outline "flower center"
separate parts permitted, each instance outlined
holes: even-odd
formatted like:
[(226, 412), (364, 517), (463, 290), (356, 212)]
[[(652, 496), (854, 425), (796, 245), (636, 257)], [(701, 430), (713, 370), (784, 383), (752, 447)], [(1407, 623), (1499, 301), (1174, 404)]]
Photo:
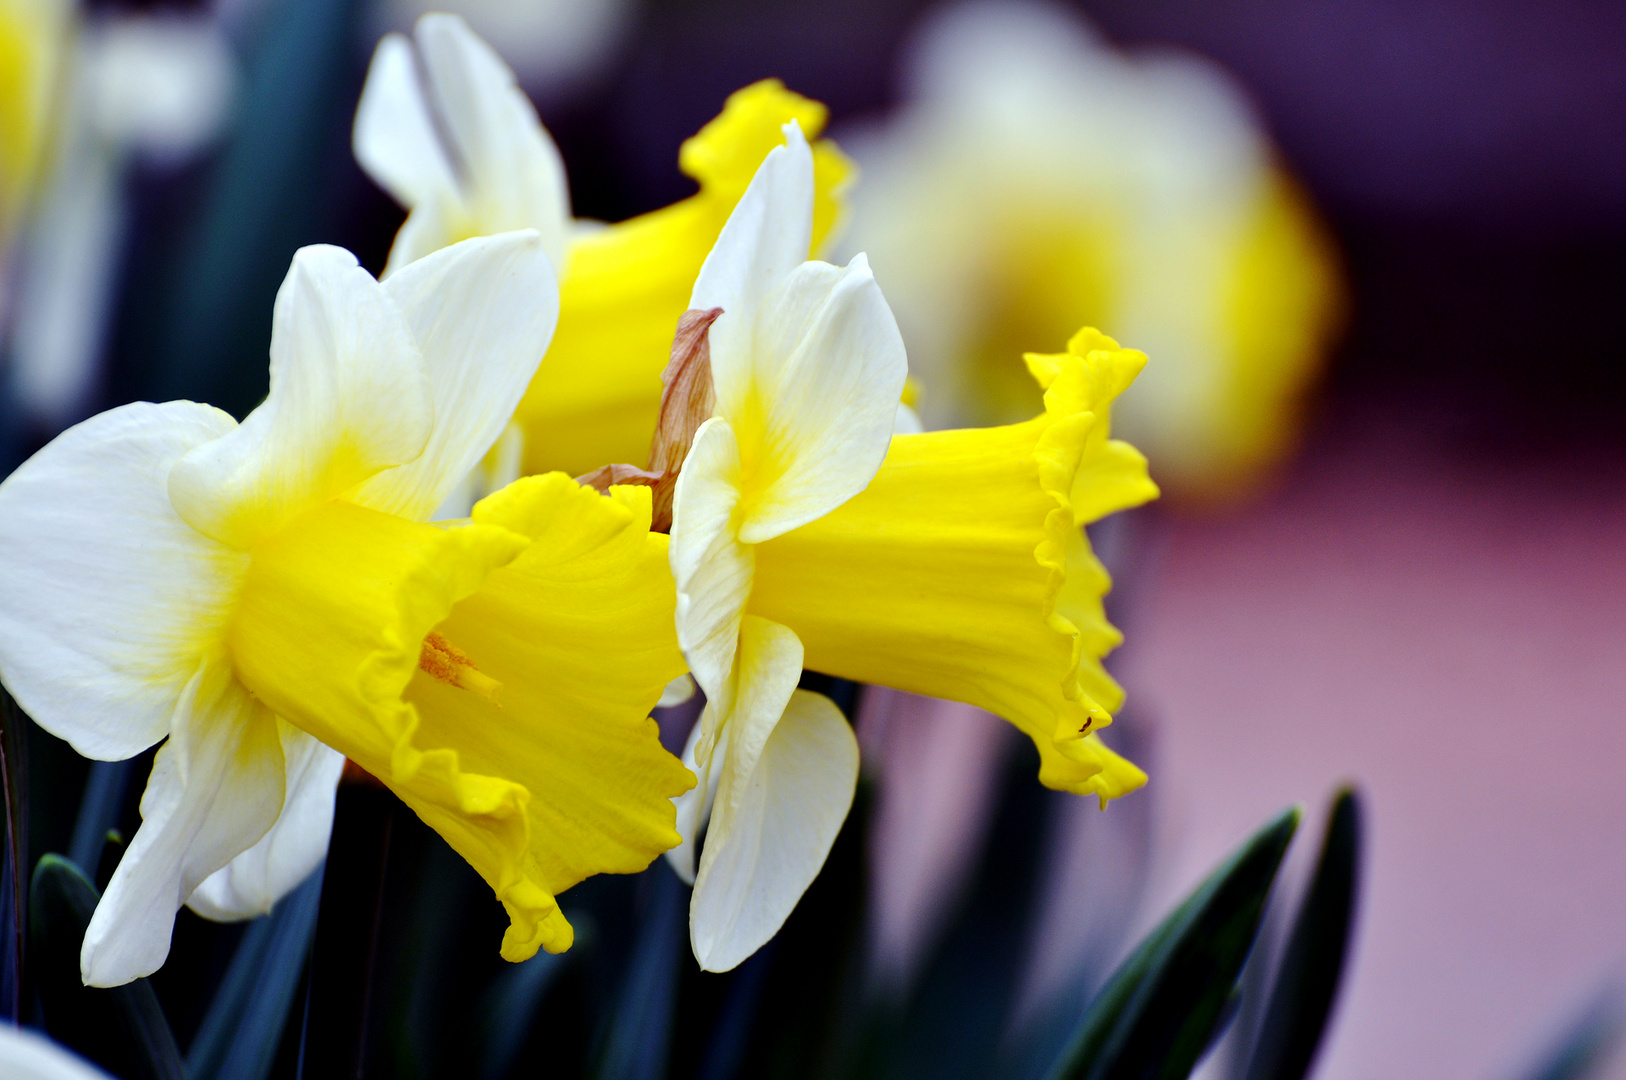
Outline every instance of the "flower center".
[(450, 643), (440, 633), (430, 632), (424, 641), (419, 661), (419, 668), (440, 682), (475, 693), (497, 705), (502, 683), (482, 673), (468, 655)]

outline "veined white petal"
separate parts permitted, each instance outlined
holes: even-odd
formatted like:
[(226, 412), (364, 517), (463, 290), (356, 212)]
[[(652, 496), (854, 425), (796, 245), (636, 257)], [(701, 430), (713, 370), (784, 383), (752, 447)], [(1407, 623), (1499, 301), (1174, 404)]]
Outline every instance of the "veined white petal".
[(763, 542), (828, 513), (864, 489), (877, 472), (888, 449), (907, 372), (904, 346), (891, 312), (862, 254), (843, 269), (815, 261), (801, 264), (767, 298), (757, 316), (749, 382), (733, 383), (726, 398), (719, 382), (717, 412), (734, 426), (742, 459), (753, 463), (745, 484), (752, 495), (741, 503), (738, 534), (745, 543)]
[(0, 484), (0, 677), (28, 715), (85, 756), (107, 761), (130, 757), (164, 737), (183, 691), (229, 615), (248, 558), (198, 533), (177, 516), (167, 494), (169, 470), (185, 453), (233, 432), (236, 422), (223, 411), (188, 402), (136, 403), (105, 412), (65, 431)]
[(353, 153), (360, 167), (402, 206), (411, 211), (434, 198), (460, 198), (454, 166), (437, 132), (410, 43), (402, 34), (386, 34), (376, 49), (357, 109), (352, 136)]
[[(677, 810), (675, 826), (682, 840), (680, 845), (667, 851), (665, 856), (670, 866), (683, 882), (692, 886), (695, 879), (695, 863), (699, 836), (709, 820), (722, 776), (729, 734), (725, 729), (717, 738), (713, 752), (703, 761), (698, 760), (697, 750), (705, 720), (705, 712), (690, 730), (681, 760), (699, 779), (697, 785), (673, 800)], [(711, 709), (709, 702), (706, 711)]]
[(559, 313), (559, 291), (550, 263), (534, 230), (468, 240), (424, 257), (388, 278), (383, 289), (407, 321), (422, 355), (433, 395), (435, 424), (427, 445), (415, 460), (377, 474), (363, 484), (353, 498), (363, 505), (415, 520), (426, 520), (481, 460), (504, 431), (550, 343)]
[(36, 1032), (0, 1023), (0, 1075), (10, 1080), (111, 1080), (107, 1073)]
[(383, 288), (344, 249), (312, 245), (297, 252), (273, 309), (269, 396), (233, 433), (190, 451), (170, 470), (169, 497), (182, 519), (209, 537), (243, 548), (311, 506), (343, 493), (379, 471), (417, 458), (429, 440), (435, 418), (424, 362), (410, 329)]
[(278, 728), (285, 764), (285, 794), (282, 810), (275, 824), (260, 840), (204, 880), (187, 900), (187, 906), (203, 917), (219, 921), (245, 920), (270, 911), (275, 903), (299, 885), (320, 865), (327, 853), (334, 814), (336, 790), (344, 765), (345, 757), (279, 717)]
[(730, 971), (774, 936), (822, 866), (850, 808), (858, 776), (858, 746), (850, 726), (832, 702), (819, 695), (797, 689), (752, 771), (740, 780), (726, 772), (717, 799), (736, 803), (732, 828), (720, 832), (716, 816), (708, 834), (691, 904), (691, 945), (703, 970)]
[(260, 840), (276, 821), (283, 807), (285, 765), (275, 716), (235, 680), (229, 661), (221, 657), (205, 660), (188, 684), (171, 722), (171, 738), (159, 751), (140, 806), (143, 820), (89, 923), (81, 948), (81, 971), (87, 986), (116, 986), (154, 972), (167, 957), (176, 913), (202, 881)]
[(433, 99), (459, 162), (466, 199), (480, 233), (488, 235), (528, 228), (537, 230), (554, 268), (562, 268), (571, 226), (569, 194), (563, 164), (557, 149), (511, 71), (492, 48), (469, 29), (459, 16), (431, 13), (419, 19), (414, 32)]
[(786, 145), (771, 149), (721, 231), (697, 278), (689, 308), (703, 310), (721, 306), (723, 313), (709, 329), (711, 364), (721, 414), (723, 401), (738, 398), (750, 384), (751, 343), (757, 313), (769, 294), (810, 255), (814, 189), (812, 154), (797, 122), (785, 124)]
[(694, 677), (711, 701), (726, 715), (731, 691), (731, 674), (741, 620), (754, 573), (754, 552), (735, 538), (732, 520), (739, 498), (739, 457), (734, 435), (726, 421), (714, 417), (700, 426), (675, 486), (669, 556), (677, 588), (676, 623), (679, 642)]

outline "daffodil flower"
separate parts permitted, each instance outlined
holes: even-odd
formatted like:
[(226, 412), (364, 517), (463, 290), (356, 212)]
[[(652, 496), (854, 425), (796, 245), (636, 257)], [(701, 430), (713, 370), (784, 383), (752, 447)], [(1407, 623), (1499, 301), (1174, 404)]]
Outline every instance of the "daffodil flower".
[(184, 902), (215, 919), (252, 916), (298, 883), (324, 856), (341, 754), (382, 780), (486, 879), (511, 916), (501, 952), (511, 960), (569, 946), (572, 932), (553, 895), (593, 872), (637, 870), (676, 841), (671, 802), (693, 779), (659, 744), (648, 710), (683, 666), (671, 627), (665, 538), (648, 534), (648, 493), (617, 488), (604, 497), (559, 474), (528, 478), (480, 502), (470, 522), (425, 523), (498, 436), (546, 347), (556, 316), (551, 268), (534, 231), (468, 241), (413, 262), (380, 284), (339, 248), (309, 247), (298, 252), (274, 306), (270, 395), (241, 425), (219, 410), (188, 402), (124, 405), (66, 431), (0, 485), (0, 677), (34, 720), (92, 759), (125, 759), (162, 740), (141, 805), (142, 822), (89, 924), (80, 958), (86, 983), (113, 986), (157, 969), (168, 949), (174, 914)]
[[(390, 254), (389, 271), (464, 237), (526, 227), (539, 230), (560, 274), (561, 314), (557, 335), (515, 417), (525, 433), (524, 466), (529, 474), (556, 468), (580, 475), (608, 462), (644, 462), (661, 397), (661, 377), (672, 336), (703, 260), (767, 152), (784, 141), (780, 127), (793, 119), (814, 135), (826, 121), (825, 106), (790, 92), (771, 79), (731, 94), (722, 113), (680, 148), (679, 168), (701, 184), (698, 194), (660, 210), (613, 225), (571, 221), (567, 183), (557, 150), (503, 61), (456, 16), (428, 15), (418, 22), (413, 41), (390, 34), (377, 50), (356, 116), (353, 150), (364, 170), (411, 212)], [(852, 166), (832, 142), (814, 144), (815, 206), (810, 251), (823, 250), (843, 215)]]
[[(704, 782), (684, 808), (686, 841), (693, 841), (710, 792), (715, 801), (692, 900), (691, 933), (696, 958), (710, 971), (732, 968), (772, 936), (821, 866), (851, 803), (858, 767), (858, 749), (847, 721), (828, 699), (796, 689), (803, 665), (801, 642), (784, 624), (746, 613), (753, 589), (755, 552), (761, 545), (833, 511), (868, 486), (886, 454), (907, 372), (903, 342), (862, 255), (843, 268), (806, 259), (812, 227), (815, 170), (810, 149), (794, 121), (785, 127), (786, 145), (770, 151), (708, 256), (692, 291), (691, 310), (720, 310), (708, 332), (715, 414), (698, 428), (675, 486), (671, 545), (679, 641), (708, 703), (689, 751)], [(685, 873), (692, 868), (692, 842), (676, 865)]]
[[(806, 237), (811, 189), (807, 150), (792, 129), (788, 146), (769, 155), (696, 281), (691, 310), (712, 321), (708, 345), (716, 414), (698, 428), (675, 484), (671, 548), (680, 642), (709, 703), (685, 753), (702, 782), (679, 801), (684, 844), (667, 856), (693, 883), (691, 942), (703, 968), (726, 971), (774, 935), (822, 864), (851, 803), (858, 755), (850, 730), (831, 702), (795, 688), (803, 666), (838, 676), (976, 704), (1010, 720), (1035, 740), (1045, 785), (1107, 800), (1140, 786), (1146, 776), (1099, 740), (1123, 694), (1098, 662), (1120, 639), (1103, 614), (1108, 577), (1091, 552), (1082, 525), (1156, 496), (1141, 454), (1109, 436), (1110, 404), (1142, 368), (1146, 358), (1089, 329), (1075, 335), (1066, 354), (1026, 358), (1045, 395), (1045, 413), (1021, 425), (925, 434), (894, 434), (905, 361), (893, 319), (861, 256), (846, 268), (796, 261)], [(694, 873), (695, 840), (709, 817), (698, 873)]]

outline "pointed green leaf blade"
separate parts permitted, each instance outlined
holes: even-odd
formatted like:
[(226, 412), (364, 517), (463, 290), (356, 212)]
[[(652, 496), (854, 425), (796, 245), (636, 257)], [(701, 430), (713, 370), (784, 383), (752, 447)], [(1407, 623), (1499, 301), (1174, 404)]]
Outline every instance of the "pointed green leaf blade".
[(1255, 937), (1264, 908), (1282, 858), (1300, 820), (1297, 808), (1285, 811), (1259, 831), (1169, 916), (1123, 962), (1090, 1007), (1051, 1075), (1052, 1080), (1174, 1080), (1188, 1076), (1215, 1036)]
[(118, 1075), (139, 1077), (143, 1080), (185, 1080), (185, 1072), (175, 1039), (151, 985), (145, 978), (111, 989), (88, 988), (81, 983), (79, 956), (85, 929), (100, 898), (94, 886), (73, 862), (55, 854), (42, 857), (34, 872), (29, 900), (31, 961), (48, 1031), (54, 1039)]
[(1293, 926), (1280, 966), (1276, 973), (1255, 1048), (1246, 1073), (1247, 1080), (1301, 1080), (1308, 1073), (1321, 1042), (1337, 993), (1345, 963), (1358, 892), (1363, 816), (1360, 797), (1348, 787), (1336, 794), (1315, 873)]

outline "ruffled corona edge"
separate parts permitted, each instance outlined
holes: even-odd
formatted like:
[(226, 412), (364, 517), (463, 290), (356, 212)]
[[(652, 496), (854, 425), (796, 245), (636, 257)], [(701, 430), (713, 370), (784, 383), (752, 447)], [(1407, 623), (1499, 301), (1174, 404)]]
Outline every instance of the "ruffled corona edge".
[(1123, 639), (1107, 620), (1102, 601), (1112, 582), (1091, 548), (1082, 526), (1158, 497), (1143, 455), (1129, 444), (1109, 438), (1111, 402), (1131, 383), (1147, 361), (1143, 353), (1125, 348), (1095, 329), (1086, 328), (1073, 335), (1064, 354), (1027, 354), (1024, 361), (1045, 392), (1045, 425), (1033, 453), (1042, 489), (1055, 503), (1045, 520), (1045, 536), (1033, 554), (1048, 573), (1044, 614), (1048, 627), (1071, 640), (1071, 663), (1062, 681), (1063, 706), (1059, 709), (1051, 741), (1055, 754), (1042, 754), (1041, 781), (1050, 787), (1097, 795), (1103, 803), (1145, 784), (1146, 773), (1102, 744), (1099, 733), (1123, 701), (1123, 691), (1102, 666), (1100, 659)]
[(501, 946), (506, 959), (524, 959), (540, 948), (562, 952), (574, 937), (553, 896), (526, 869), (530, 839), (527, 787), (509, 779), (464, 771), (456, 747), (419, 747), (420, 714), (402, 695), (417, 671), (425, 637), (496, 568), (514, 559), (527, 545), (526, 537), (498, 527), (466, 524), (446, 528), (420, 524), (337, 501), (318, 509), (255, 550), (232, 634), (232, 649), (241, 681), (277, 713), (345, 755), (382, 781), (476, 869), (502, 902), (512, 921)]

